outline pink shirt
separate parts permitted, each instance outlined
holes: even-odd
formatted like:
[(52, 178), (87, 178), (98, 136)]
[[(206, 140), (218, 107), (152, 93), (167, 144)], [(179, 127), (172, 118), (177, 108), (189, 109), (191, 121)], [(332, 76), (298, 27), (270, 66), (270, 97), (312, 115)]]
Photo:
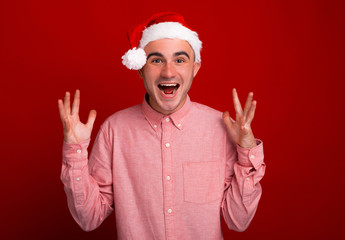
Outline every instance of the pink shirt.
[(115, 209), (118, 239), (167, 239), (171, 240), (190, 239), (223, 239), (221, 227), (221, 215), (229, 228), (240, 232), (247, 228), (256, 211), (262, 190), (259, 182), (265, 171), (262, 142), (257, 140), (258, 146), (251, 149), (242, 148), (232, 141), (229, 137), (222, 119), (222, 113), (206, 106), (190, 101), (189, 96), (183, 108), (167, 117), (153, 110), (146, 102), (118, 112), (109, 117), (102, 125), (94, 144), (89, 159), (87, 149), (90, 140), (75, 144), (63, 143), (63, 161), (61, 179), (64, 184), (69, 208), (74, 219), (86, 232), (97, 228), (108, 215)]

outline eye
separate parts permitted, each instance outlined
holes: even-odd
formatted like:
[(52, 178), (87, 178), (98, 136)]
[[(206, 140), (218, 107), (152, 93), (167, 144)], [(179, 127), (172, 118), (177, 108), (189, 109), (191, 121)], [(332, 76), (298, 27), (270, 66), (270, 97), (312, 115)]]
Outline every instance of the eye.
[(154, 63), (162, 63), (162, 60), (158, 58), (153, 59), (151, 62)]
[(178, 63), (182, 63), (186, 61), (183, 59), (177, 59), (176, 62)]

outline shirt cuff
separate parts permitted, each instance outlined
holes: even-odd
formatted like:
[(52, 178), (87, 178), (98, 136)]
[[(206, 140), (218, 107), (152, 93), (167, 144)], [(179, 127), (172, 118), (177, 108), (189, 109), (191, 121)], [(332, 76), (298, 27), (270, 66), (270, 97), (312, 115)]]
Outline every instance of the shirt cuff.
[(260, 139), (256, 139), (257, 146), (256, 146), (252, 148), (244, 148), (240, 146), (237, 143), (238, 161), (241, 166), (248, 167), (253, 167), (257, 169), (262, 165), (264, 157), (263, 150), (263, 143)]
[(63, 159), (66, 161), (79, 161), (87, 158), (88, 157), (88, 153), (87, 148), (89, 144), (91, 139), (89, 137), (89, 139), (82, 141), (78, 143), (68, 143), (64, 141), (63, 142)]

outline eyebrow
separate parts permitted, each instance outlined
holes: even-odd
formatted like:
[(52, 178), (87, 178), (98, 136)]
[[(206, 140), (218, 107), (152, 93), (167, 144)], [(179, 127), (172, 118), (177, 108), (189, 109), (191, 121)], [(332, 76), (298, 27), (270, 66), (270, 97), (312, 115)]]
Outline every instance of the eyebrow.
[(184, 51), (182, 51), (174, 53), (175, 58), (176, 56), (185, 55), (187, 57), (189, 58), (187, 59), (190, 59), (189, 55)]
[[(152, 56), (164, 57), (161, 53), (157, 52), (153, 52), (151, 53), (147, 56), (147, 60)], [(174, 53), (174, 57), (182, 55), (184, 55), (190, 59), (189, 55), (184, 51), (181, 51)]]
[(161, 53), (157, 52), (152, 52), (154, 53), (150, 53), (147, 57), (147, 60), (152, 56), (164, 57), (163, 56)]

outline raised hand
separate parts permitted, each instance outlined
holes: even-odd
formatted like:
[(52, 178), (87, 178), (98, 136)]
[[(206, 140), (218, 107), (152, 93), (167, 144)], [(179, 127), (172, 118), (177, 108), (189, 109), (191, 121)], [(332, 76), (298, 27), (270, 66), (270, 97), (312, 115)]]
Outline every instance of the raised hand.
[(93, 126), (96, 116), (96, 110), (91, 110), (89, 114), (88, 119), (86, 124), (80, 123), (79, 115), (80, 95), (80, 91), (76, 90), (74, 97), (74, 100), (72, 106), (72, 112), (70, 105), (70, 93), (66, 91), (64, 102), (60, 99), (58, 101), (58, 105), (61, 121), (62, 119), (64, 138), (65, 142), (70, 143), (77, 143), (81, 142), (90, 138)]
[(251, 129), (251, 123), (254, 117), (255, 110), (257, 102), (253, 100), (253, 93), (251, 92), (249, 93), (243, 110), (240, 102), (235, 87), (232, 92), (233, 96), (233, 100), (236, 114), (236, 121), (233, 121), (230, 117), (229, 112), (227, 111), (223, 113), (223, 119), (227, 127), (228, 131), (230, 135), (236, 143), (242, 147), (247, 148), (251, 148), (257, 146), (253, 133)]

